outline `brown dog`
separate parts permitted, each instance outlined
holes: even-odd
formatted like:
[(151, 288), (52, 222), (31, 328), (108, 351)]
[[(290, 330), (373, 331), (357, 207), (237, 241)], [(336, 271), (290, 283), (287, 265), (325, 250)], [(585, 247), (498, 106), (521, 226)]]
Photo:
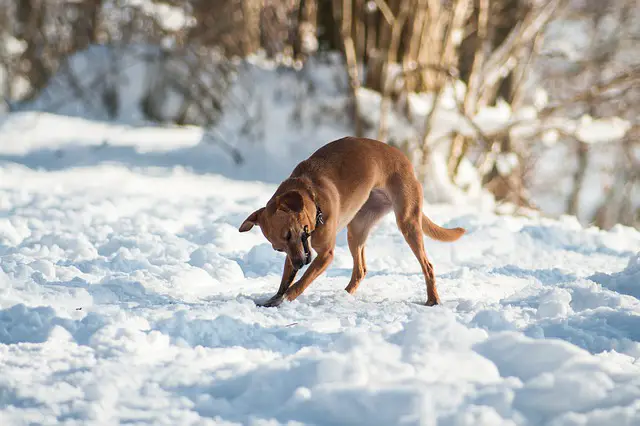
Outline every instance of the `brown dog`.
[[(463, 228), (446, 229), (435, 224), (422, 213), (423, 195), (422, 188), (407, 157), (398, 149), (379, 141), (362, 138), (345, 137), (327, 144), (319, 149), (306, 160), (298, 164), (289, 177), (282, 182), (266, 206), (252, 213), (240, 226), (239, 231), (244, 233), (257, 224), (275, 250), (286, 252), (286, 257), (282, 279), (278, 292), (262, 306), (278, 306), (285, 298), (290, 301), (295, 299), (326, 269), (333, 259), (337, 232), (347, 225), (349, 247), (354, 263), (351, 279), (345, 290), (353, 295), (366, 273), (364, 245), (372, 226), (391, 210), (395, 213), (397, 225), (420, 263), (425, 278), (428, 298), (426, 304), (430, 306), (440, 303), (433, 268), (426, 255), (422, 237), (423, 233), (438, 241), (455, 241), (466, 232)], [(299, 281), (291, 285), (298, 271), (311, 261), (311, 264)], [(310, 237), (317, 256), (312, 263), (309, 243)]]

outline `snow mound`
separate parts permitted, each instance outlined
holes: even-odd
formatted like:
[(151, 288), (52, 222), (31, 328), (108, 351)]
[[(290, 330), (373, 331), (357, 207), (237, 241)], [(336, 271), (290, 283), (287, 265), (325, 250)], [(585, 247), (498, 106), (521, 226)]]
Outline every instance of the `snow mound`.
[(629, 261), (625, 269), (619, 272), (612, 274), (597, 273), (589, 278), (612, 290), (621, 293), (631, 295), (640, 300), (640, 251), (633, 256), (629, 258)]

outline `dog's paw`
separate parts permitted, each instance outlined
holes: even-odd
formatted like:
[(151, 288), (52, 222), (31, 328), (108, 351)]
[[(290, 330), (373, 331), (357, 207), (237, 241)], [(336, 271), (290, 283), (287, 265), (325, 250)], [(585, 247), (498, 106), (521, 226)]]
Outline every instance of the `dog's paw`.
[(440, 300), (438, 299), (428, 299), (425, 305), (428, 306), (435, 306), (440, 304)]
[(282, 295), (276, 295), (262, 303), (258, 303), (257, 306), (262, 307), (276, 307), (280, 305), (284, 300), (284, 296)]

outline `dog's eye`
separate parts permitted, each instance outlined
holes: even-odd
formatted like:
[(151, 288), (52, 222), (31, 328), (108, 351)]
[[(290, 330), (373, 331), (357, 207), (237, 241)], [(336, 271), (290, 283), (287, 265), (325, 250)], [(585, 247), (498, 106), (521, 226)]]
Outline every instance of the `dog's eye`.
[(291, 231), (288, 231), (285, 236), (285, 238), (287, 241), (291, 239), (292, 234)]

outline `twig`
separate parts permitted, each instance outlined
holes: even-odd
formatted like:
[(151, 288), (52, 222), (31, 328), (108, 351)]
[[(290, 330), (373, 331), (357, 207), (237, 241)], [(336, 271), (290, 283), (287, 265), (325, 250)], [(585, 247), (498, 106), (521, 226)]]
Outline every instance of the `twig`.
[[(215, 142), (225, 150), (231, 157), (236, 165), (240, 165), (244, 163), (245, 159), (241, 153), (238, 149), (227, 142), (217, 130), (213, 129), (207, 129), (203, 134), (202, 141), (209, 142)], [(210, 133), (215, 132), (218, 134), (218, 138), (213, 137)]]
[(380, 119), (378, 131), (378, 139), (383, 140), (387, 139), (387, 118), (390, 101), (390, 97), (391, 85), (388, 81), (388, 71), (389, 65), (395, 61), (398, 51), (403, 27), (409, 12), (408, 2), (404, 2), (401, 10), (394, 22), (392, 26), (391, 40), (387, 52), (387, 58), (383, 65), (381, 85), (383, 89), (380, 108)]
[(352, 0), (342, 0), (341, 30), (344, 48), (344, 52), (347, 64), (347, 72), (350, 84), (354, 111), (355, 131), (356, 136), (362, 136), (362, 121), (360, 118), (357, 98), (357, 94), (360, 84), (357, 67), (357, 62), (355, 45), (351, 34), (352, 10)]
[(614, 88), (618, 85), (626, 84), (633, 85), (640, 84), (640, 66), (636, 66), (630, 70), (615, 76), (605, 81), (600, 82), (586, 90), (580, 92), (570, 98), (548, 106), (542, 109), (539, 114), (540, 117), (547, 117), (561, 109), (566, 108), (578, 102), (587, 101), (592, 100), (601, 96), (607, 91)]
[(388, 25), (393, 25), (395, 21), (395, 18), (393, 13), (389, 7), (384, 0), (374, 0), (375, 4), (382, 14)]

